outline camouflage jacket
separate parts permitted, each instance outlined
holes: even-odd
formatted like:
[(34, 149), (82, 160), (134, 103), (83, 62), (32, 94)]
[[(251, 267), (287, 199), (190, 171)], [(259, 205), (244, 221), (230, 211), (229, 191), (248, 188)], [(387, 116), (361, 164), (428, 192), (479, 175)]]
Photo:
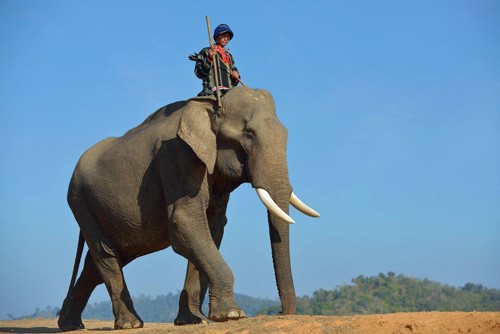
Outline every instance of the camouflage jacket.
[[(215, 80), (213, 64), (208, 59), (208, 53), (209, 47), (208, 47), (201, 50), (196, 56), (196, 63), (194, 71), (195, 75), (202, 80), (203, 90), (199, 95), (211, 95), (215, 90)], [(215, 57), (216, 67), (218, 70), (219, 85), (221, 89), (228, 89), (238, 85), (238, 81), (231, 78), (230, 73), (236, 70), (234, 59), (230, 53), (226, 51), (226, 54), (229, 59), (228, 63), (223, 62), (220, 54)]]

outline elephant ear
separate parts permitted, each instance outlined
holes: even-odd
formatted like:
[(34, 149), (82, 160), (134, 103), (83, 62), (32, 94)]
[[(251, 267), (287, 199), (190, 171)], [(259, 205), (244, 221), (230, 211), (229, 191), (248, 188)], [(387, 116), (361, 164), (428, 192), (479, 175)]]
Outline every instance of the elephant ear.
[(209, 174), (212, 174), (215, 166), (216, 156), (216, 136), (212, 130), (210, 116), (210, 110), (204, 106), (204, 103), (200, 103), (190, 102), (185, 106), (182, 114), (180, 120), (177, 133), (178, 137), (180, 138), (189, 145), (197, 156), (206, 166)]

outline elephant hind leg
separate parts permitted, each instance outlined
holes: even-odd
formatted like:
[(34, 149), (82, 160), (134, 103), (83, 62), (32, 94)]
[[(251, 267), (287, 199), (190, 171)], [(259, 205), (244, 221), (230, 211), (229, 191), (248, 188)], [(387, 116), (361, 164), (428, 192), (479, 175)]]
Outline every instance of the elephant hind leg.
[(85, 329), (81, 319), (81, 315), (95, 287), (103, 282), (96, 268), (90, 252), (88, 252), (86, 256), (84, 266), (81, 274), (74, 287), (71, 288), (64, 302), (59, 315), (58, 326), (63, 331), (67, 331)]
[(107, 237), (93, 213), (88, 210), (81, 210), (74, 212), (90, 251), (94, 263), (97, 270), (109, 293), (112, 302), (113, 312), (115, 319), (115, 329), (139, 328), (143, 327), (143, 322), (138, 315), (133, 307), (133, 303), (124, 279), (122, 268), (126, 263), (120, 257), (119, 253), (111, 239)]

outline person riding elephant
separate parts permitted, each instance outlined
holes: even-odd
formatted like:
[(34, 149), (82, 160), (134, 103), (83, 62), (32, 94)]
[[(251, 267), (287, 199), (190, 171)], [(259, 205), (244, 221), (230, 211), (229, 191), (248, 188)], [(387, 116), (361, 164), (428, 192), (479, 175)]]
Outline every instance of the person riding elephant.
[[(287, 130), (278, 119), (273, 98), (267, 91), (238, 87), (231, 89), (221, 100), (223, 108), (219, 108), (215, 96), (199, 97), (170, 104), (156, 111), (143, 122), (120, 137), (111, 137), (98, 142), (83, 154), (76, 165), (68, 190), (68, 203), (80, 228), (80, 234), (71, 282), (60, 312), (58, 323), (60, 330), (67, 331), (85, 328), (80, 317), (96, 285), (104, 283), (111, 298), (116, 329), (143, 327), (143, 322), (135, 310), (123, 274), (123, 267), (138, 257), (170, 247), (188, 260), (188, 269), (179, 302), (179, 309), (175, 324), (179, 325), (244, 318), (245, 314), (234, 300), (234, 280), (231, 270), (219, 251), (227, 219), (226, 214), (230, 193), (243, 183), (250, 183), (267, 208), (269, 229), (276, 280), (283, 314), (293, 314), (296, 310), (296, 299), (290, 262), (289, 235), (289, 223), (294, 223), (288, 213), (289, 202), (302, 212), (316, 218), (319, 214), (302, 203), (292, 192), (286, 159)], [(88, 250), (80, 277), (76, 279), (85, 242)], [(200, 308), (209, 289), (209, 313), (207, 318)]]
[(214, 95), (216, 90), (215, 76), (213, 63), (214, 61), (219, 81), (219, 89), (222, 96), (230, 89), (237, 86), (240, 81), (240, 75), (235, 65), (234, 59), (227, 47), (228, 43), (235, 35), (228, 25), (224, 24), (220, 24), (215, 28), (213, 38), (216, 43), (210, 47), (203, 48), (200, 52), (189, 56), (189, 59), (196, 61), (194, 72), (197, 77), (202, 80), (203, 89), (197, 96)]

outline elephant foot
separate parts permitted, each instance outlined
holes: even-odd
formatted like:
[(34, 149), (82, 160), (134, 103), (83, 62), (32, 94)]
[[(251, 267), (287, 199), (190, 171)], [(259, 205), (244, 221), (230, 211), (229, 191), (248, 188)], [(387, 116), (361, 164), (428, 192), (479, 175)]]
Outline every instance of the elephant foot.
[(58, 318), (58, 326), (61, 330), (62, 331), (66, 332), (67, 331), (84, 330), (85, 328), (80, 318), (76, 318), (72, 319), (63, 317)]
[(233, 302), (229, 303), (219, 302), (217, 303), (210, 303), (209, 319), (215, 321), (220, 322), (224, 322), (230, 320), (236, 320), (246, 318), (246, 313)]
[(114, 328), (117, 329), (126, 329), (141, 328), (145, 325), (144, 324), (142, 320), (136, 316), (130, 313), (131, 314), (125, 315), (121, 315), (117, 317), (116, 318)]
[(177, 316), (174, 322), (174, 325), (178, 326), (194, 324), (209, 324), (209, 322), (208, 318), (199, 311), (197, 312), (192, 312), (189, 310), (181, 311), (180, 308)]

